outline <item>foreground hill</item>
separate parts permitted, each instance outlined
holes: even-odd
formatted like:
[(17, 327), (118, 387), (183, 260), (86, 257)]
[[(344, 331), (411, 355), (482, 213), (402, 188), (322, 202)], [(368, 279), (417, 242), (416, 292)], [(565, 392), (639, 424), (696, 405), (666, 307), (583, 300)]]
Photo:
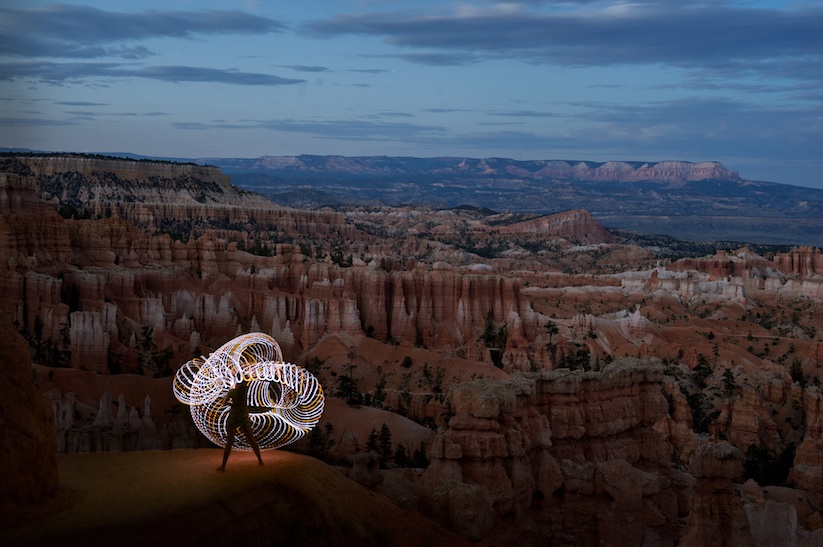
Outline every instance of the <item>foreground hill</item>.
[(542, 214), (574, 209), (587, 209), (605, 226), (655, 234), (665, 234), (688, 240), (725, 240), (823, 246), (823, 190), (744, 179), (716, 162), (595, 162), (550, 160), (522, 161), (500, 158), (477, 159), (445, 157), (441, 158), (302, 156), (264, 156), (256, 159), (212, 158), (194, 160), (219, 166), (232, 177), (235, 184), (262, 193), (279, 204), (308, 207), (341, 204), (409, 204), (449, 208), (463, 204), (493, 209)]
[(14, 522), (3, 522), (0, 543), (7, 545), (145, 545), (149, 544), (170, 545), (399, 545), (460, 546), (469, 543), (416, 512), (406, 511), (361, 486), (318, 460), (285, 451), (266, 452), (264, 456), (265, 465), (260, 468), (251, 454), (234, 453), (225, 473), (215, 472), (222, 454), (220, 449), (81, 454), (60, 456), (61, 493), (47, 508), (39, 508), (36, 515), (18, 515)]

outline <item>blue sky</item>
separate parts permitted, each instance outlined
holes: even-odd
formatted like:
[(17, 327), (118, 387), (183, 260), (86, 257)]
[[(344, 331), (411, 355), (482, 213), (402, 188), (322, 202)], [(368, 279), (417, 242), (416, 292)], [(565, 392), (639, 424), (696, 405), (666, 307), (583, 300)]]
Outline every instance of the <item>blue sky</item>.
[(746, 178), (823, 188), (823, 1), (770, 1), (590, 0), (509, 2), (467, 1), (340, 0), (311, 2), (186, 0), (122, 2), (117, 0), (53, 3), (13, 0), (0, 6), (0, 146), (46, 150), (120, 152), (187, 158), (314, 154), (501, 157), (520, 159), (720, 161)]

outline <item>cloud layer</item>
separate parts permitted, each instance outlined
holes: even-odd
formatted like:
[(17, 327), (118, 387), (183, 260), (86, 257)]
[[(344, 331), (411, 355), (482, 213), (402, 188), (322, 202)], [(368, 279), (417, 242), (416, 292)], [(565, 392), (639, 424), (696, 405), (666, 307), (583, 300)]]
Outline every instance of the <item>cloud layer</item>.
[[(47, 82), (75, 82), (90, 78), (140, 78), (171, 82), (212, 82), (239, 85), (278, 85), (300, 83), (304, 80), (284, 78), (263, 73), (243, 72), (235, 69), (178, 65), (143, 65), (142, 61), (157, 55), (146, 43), (154, 39), (177, 39), (190, 40), (198, 37), (276, 33), (285, 31), (288, 27), (280, 21), (235, 11), (207, 10), (194, 12), (174, 11), (149, 11), (134, 13), (112, 12), (90, 7), (71, 5), (56, 5), (33, 9), (0, 9), (0, 56), (27, 60), (0, 64), (0, 79), (10, 80), (25, 78)], [(94, 61), (112, 58), (124, 60), (132, 64)], [(55, 59), (68, 59), (72, 61), (55, 61)]]
[(37, 9), (22, 10), (0, 9), (0, 30), (4, 38), (0, 43), (0, 55), (25, 57), (80, 58), (119, 57), (128, 59), (143, 58), (153, 54), (147, 47), (129, 43), (154, 38), (168, 38), (189, 39), (197, 35), (214, 35), (244, 33), (260, 34), (283, 31), (287, 27), (279, 21), (234, 11), (209, 10), (194, 12), (170, 11), (148, 11), (140, 13), (121, 13), (74, 5), (56, 5)]
[(372, 36), (382, 39), (385, 44), (410, 51), (399, 55), (411, 62), (435, 65), (458, 65), (490, 60), (518, 60), (531, 63), (583, 67), (621, 65), (658, 64), (740, 73), (753, 72), (793, 78), (818, 80), (823, 78), (823, 7), (813, 6), (792, 10), (761, 9), (687, 2), (605, 3), (557, 12), (542, 12), (509, 6), (506, 10), (499, 9), (460, 11), (450, 14), (434, 15), (403, 12), (344, 15), (307, 24), (306, 30), (319, 37), (332, 38), (348, 35)]

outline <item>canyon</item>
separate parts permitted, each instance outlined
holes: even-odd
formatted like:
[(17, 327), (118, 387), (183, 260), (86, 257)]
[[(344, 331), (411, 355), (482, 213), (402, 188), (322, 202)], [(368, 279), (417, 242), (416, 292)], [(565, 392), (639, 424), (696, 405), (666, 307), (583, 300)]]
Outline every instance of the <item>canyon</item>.
[[(499, 212), (472, 205), (443, 208), (359, 204), (311, 209), (282, 206), (237, 186), (218, 167), (90, 156), (13, 154), (0, 156), (0, 313), (8, 318), (3, 342), (19, 336), (41, 402), (52, 409), (40, 428), (61, 454), (206, 447), (186, 412), (172, 397), (170, 376), (188, 359), (208, 353), (241, 332), (261, 331), (280, 341), (286, 359), (309, 368), (324, 384), (329, 404), (316, 433), (294, 448), (330, 462), (351, 479), (478, 544), (598, 544), (699, 545), (709, 532), (748, 544), (813, 544), (823, 536), (823, 402), (819, 385), (823, 355), (823, 253), (811, 246), (756, 251), (753, 245), (674, 259), (659, 249), (605, 228), (590, 211), (578, 207), (540, 216), (512, 208)], [(629, 165), (633, 173), (644, 168), (674, 185), (720, 176), (722, 165), (697, 163), (684, 179), (673, 164)], [(16, 455), (41, 454), (44, 469), (55, 467), (41, 447), (23, 447)], [(625, 165), (584, 165), (591, 179), (597, 169), (626, 171)], [(15, 421), (13, 408), (3, 407), (4, 420)], [(544, 171), (584, 168), (542, 165)]]

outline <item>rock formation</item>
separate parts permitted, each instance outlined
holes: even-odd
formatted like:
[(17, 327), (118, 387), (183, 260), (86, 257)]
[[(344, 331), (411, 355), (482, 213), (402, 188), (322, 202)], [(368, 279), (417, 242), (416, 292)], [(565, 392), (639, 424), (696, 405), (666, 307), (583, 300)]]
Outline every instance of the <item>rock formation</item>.
[[(671, 484), (676, 473), (668, 467), (668, 455), (652, 425), (668, 411), (661, 389), (662, 369), (652, 364), (626, 361), (595, 374), (561, 370), (536, 375), (514, 376), (506, 382), (475, 381), (453, 387), (447, 398), (451, 416), (446, 431), (434, 439), (429, 452), (432, 461), (422, 478), (423, 484), (478, 485), (487, 493), (487, 505), (479, 512), (474, 504), (470, 509), (449, 505), (450, 519), (464, 522), (460, 511), (485, 515), (493, 521), (477, 522), (471, 533), (484, 535), (494, 528), (497, 539), (516, 536), (521, 527), (533, 530), (532, 542), (558, 540), (565, 530), (574, 530), (579, 541), (592, 542), (618, 534), (626, 544), (654, 539), (673, 541), (675, 534), (672, 525), (679, 516), (678, 495)], [(538, 515), (547, 513), (553, 516), (547, 521)]]
[(743, 453), (728, 443), (703, 444), (692, 454), (689, 469), (695, 479), (694, 490), (689, 503), (689, 514), (679, 545), (684, 546), (716, 545), (729, 546), (756, 546), (742, 501), (735, 491), (734, 480), (739, 480), (743, 471)]
[(3, 473), (3, 485), (0, 489), (0, 510), (4, 520), (31, 505), (41, 504), (58, 493), (58, 474), (56, 452), (57, 441), (53, 414), (49, 404), (32, 381), (32, 372), (27, 346), (6, 317), (0, 313), (0, 352), (3, 356), (3, 365), (0, 369), (0, 453), (0, 467)]
[[(164, 422), (160, 432), (151, 415), (150, 405), (151, 397), (146, 395), (142, 414), (135, 406), (129, 412), (122, 393), (118, 397), (116, 414), (112, 412), (112, 397), (110, 392), (105, 392), (101, 397), (96, 411), (83, 403), (78, 403), (76, 395), (70, 391), (61, 398), (55, 398), (52, 402), (57, 424), (57, 453), (109, 452), (198, 447), (197, 437), (176, 422)], [(77, 407), (83, 405), (82, 410)]]
[(787, 274), (794, 274), (804, 277), (811, 277), (823, 275), (823, 255), (819, 249), (803, 246), (786, 253), (775, 256), (773, 260), (773, 264), (778, 270)]
[(549, 236), (554, 236), (582, 244), (597, 244), (615, 242), (617, 238), (604, 229), (591, 215), (587, 210), (574, 210), (552, 215), (543, 216), (534, 220), (524, 221), (508, 225), (500, 228), (500, 233), (512, 236), (523, 234)]

